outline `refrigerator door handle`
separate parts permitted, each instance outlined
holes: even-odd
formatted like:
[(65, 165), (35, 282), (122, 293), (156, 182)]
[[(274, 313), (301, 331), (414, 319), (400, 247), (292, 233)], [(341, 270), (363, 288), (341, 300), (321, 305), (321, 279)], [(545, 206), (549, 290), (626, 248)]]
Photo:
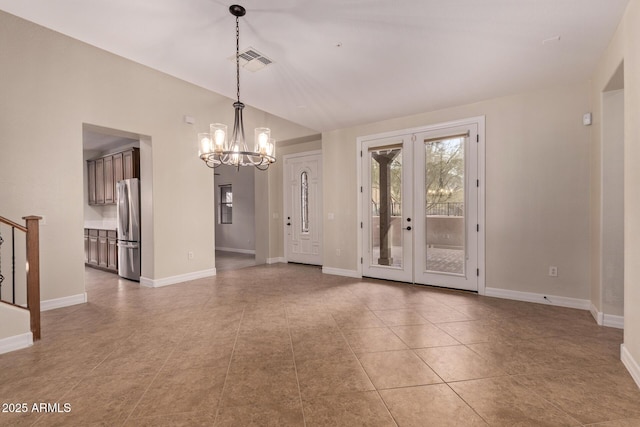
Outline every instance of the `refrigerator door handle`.
[(137, 243), (132, 243), (118, 242), (118, 247), (125, 248), (131, 248), (135, 249), (139, 247)]

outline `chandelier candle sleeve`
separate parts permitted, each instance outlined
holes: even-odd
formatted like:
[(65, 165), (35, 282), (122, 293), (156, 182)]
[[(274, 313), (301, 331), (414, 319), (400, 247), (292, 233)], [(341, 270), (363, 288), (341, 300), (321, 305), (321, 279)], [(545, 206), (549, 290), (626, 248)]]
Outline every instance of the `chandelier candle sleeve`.
[(218, 123), (210, 124), (210, 132), (214, 143), (213, 147), (213, 151), (219, 154), (228, 149), (227, 134), (227, 126), (223, 124)]
[(229, 7), (230, 13), (236, 17), (236, 77), (237, 101), (233, 103), (234, 111), (234, 123), (232, 135), (229, 139), (227, 126), (219, 123), (214, 123), (210, 125), (209, 133), (198, 133), (198, 154), (208, 167), (215, 168), (223, 164), (233, 166), (239, 169), (240, 166), (254, 166), (260, 170), (265, 170), (276, 161), (275, 154), (275, 141), (271, 136), (270, 129), (263, 127), (256, 128), (254, 134), (254, 151), (249, 151), (245, 138), (243, 119), (243, 111), (244, 105), (240, 100), (239, 31), (239, 18), (246, 14), (245, 8), (239, 5), (233, 5)]
[(267, 154), (267, 149), (269, 144), (270, 136), (270, 130), (271, 129), (267, 128), (260, 127), (255, 129), (255, 140), (254, 138), (255, 144), (254, 151), (263, 155)]

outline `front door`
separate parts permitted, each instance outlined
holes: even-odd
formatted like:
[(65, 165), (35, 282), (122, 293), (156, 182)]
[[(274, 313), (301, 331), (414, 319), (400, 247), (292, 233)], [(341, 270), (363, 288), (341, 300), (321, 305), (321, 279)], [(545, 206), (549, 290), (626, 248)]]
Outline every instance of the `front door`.
[(298, 155), (286, 156), (284, 162), (284, 189), (285, 199), (284, 203), (285, 225), (285, 256), (288, 262), (294, 262), (307, 264), (322, 265), (322, 155), (318, 152)]

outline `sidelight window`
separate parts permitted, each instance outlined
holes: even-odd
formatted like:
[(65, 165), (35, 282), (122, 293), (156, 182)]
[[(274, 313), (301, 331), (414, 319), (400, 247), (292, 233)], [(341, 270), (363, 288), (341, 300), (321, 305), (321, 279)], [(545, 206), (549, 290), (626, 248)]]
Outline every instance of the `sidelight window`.
[(309, 202), (308, 173), (305, 171), (301, 173), (301, 190), (300, 194), (301, 200), (300, 207), (301, 205), (301, 233), (309, 233)]

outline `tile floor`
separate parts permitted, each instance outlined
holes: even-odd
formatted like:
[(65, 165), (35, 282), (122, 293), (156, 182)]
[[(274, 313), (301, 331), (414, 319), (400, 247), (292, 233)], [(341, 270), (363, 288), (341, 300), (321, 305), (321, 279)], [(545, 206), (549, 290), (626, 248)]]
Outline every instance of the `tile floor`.
[(322, 274), (318, 267), (280, 264), (220, 272), (216, 277), (153, 290), (96, 270), (86, 269), (89, 303), (43, 313), (43, 339), (33, 347), (0, 356), (0, 403), (69, 403), (71, 413), (0, 413), (0, 425), (86, 426), (101, 425), (151, 426), (200, 425), (231, 426), (527, 426), (640, 426), (640, 391), (618, 359), (623, 331), (597, 326), (588, 312), (375, 280), (359, 280)]

